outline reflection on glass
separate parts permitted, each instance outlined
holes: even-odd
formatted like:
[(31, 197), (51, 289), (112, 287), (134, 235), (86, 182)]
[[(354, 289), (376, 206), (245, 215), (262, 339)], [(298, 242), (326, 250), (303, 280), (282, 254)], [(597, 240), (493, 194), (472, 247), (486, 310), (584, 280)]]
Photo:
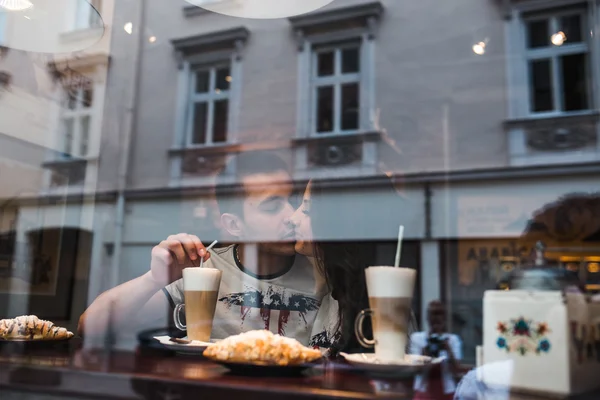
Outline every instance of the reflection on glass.
[(565, 33), (561, 31), (559, 31), (551, 36), (551, 42), (556, 46), (562, 46), (566, 40), (567, 39)]
[(322, 77), (323, 76), (329, 76), (334, 74), (335, 56), (334, 52), (328, 51), (330, 52), (326, 52), (318, 53), (318, 76)]
[(68, 109), (73, 110), (77, 108), (78, 98), (78, 90), (76, 89), (67, 89), (67, 105)]
[(560, 57), (563, 86), (563, 96), (564, 110), (568, 111), (583, 110), (588, 108), (588, 96), (587, 67), (587, 58), (585, 54), (576, 54)]
[(581, 15), (578, 14), (574, 15), (565, 16), (561, 17), (559, 21), (560, 31), (564, 32), (568, 43), (577, 43), (582, 41), (582, 32)]
[(334, 118), (333, 104), (334, 98), (334, 93), (333, 86), (325, 86), (317, 89), (317, 108), (316, 112), (317, 122), (317, 132), (329, 132), (333, 130)]
[[(475, 347), (484, 343), (483, 296), (489, 290), (512, 288), (504, 276), (527, 267), (536, 240), (585, 253), (559, 263), (562, 272), (576, 272), (588, 290), (600, 290), (600, 228), (597, 196), (546, 208), (546, 203), (571, 194), (598, 191), (593, 169), (600, 158), (596, 101), (600, 93), (595, 77), (600, 54), (594, 1), (474, 0), (460, 7), (438, 7), (429, 2), (359, 0), (332, 2), (332, 6), (288, 20), (241, 20), (188, 6), (184, 9), (160, 2), (95, 0), (35, 0), (34, 8), (18, 14), (0, 12), (0, 45), (20, 37), (38, 46), (41, 27), (38, 3), (54, 4), (52, 47), (70, 50), (93, 36), (95, 45), (84, 51), (39, 53), (0, 49), (0, 315), (34, 313), (75, 330), (85, 307), (108, 298), (100, 294), (137, 277), (151, 286), (116, 296), (117, 304), (90, 321), (89, 339), (95, 332), (116, 332), (115, 347), (138, 343), (123, 322), (138, 320), (139, 293), (159, 292), (164, 319), (147, 328), (168, 327), (168, 297), (161, 289), (172, 284), (171, 301), (184, 301), (177, 281), (146, 280), (154, 247), (178, 232), (196, 236), (206, 245), (217, 239), (244, 285), (257, 280), (250, 274), (275, 278), (283, 289), (269, 298), (268, 286), (220, 293), (221, 316), (234, 319), (220, 338), (242, 329), (267, 329), (298, 337), (310, 346), (330, 347), (337, 333), (322, 323), (313, 342), (313, 319), (301, 299), (281, 309), (292, 284), (316, 289), (318, 280), (303, 276), (315, 260), (334, 273), (359, 259), (347, 254), (365, 244), (366, 265), (393, 264), (399, 223), (406, 226), (401, 263), (418, 269), (419, 279), (432, 279), (431, 284), (416, 286), (414, 311), (423, 326), (427, 301), (438, 298), (448, 307), (445, 334), (461, 336), (465, 365), (474, 363)], [(52, 236), (30, 233), (62, 227), (87, 232), (91, 250), (73, 254), (69, 247), (84, 240), (61, 241), (49, 256), (44, 250)], [(53, 257), (50, 271), (61, 285), (57, 293), (39, 294), (47, 268), (39, 259)], [(263, 157), (242, 162), (237, 156), (272, 147), (282, 160)], [(427, 328), (417, 352), (437, 353), (439, 344)], [(402, 199), (383, 201), (383, 177), (392, 179)], [(101, 9), (107, 29), (97, 42), (96, 16), (87, 5)], [(309, 311), (327, 310), (321, 297), (333, 295), (326, 284)], [(340, 383), (375, 393), (358, 373), (356, 381)], [(332, 253), (320, 260), (314, 251), (319, 238)], [(248, 182), (264, 178), (264, 186), (248, 195)], [(223, 7), (236, 7), (252, 1), (210, 1)], [(307, 182), (312, 182), (312, 199), (304, 200)], [(393, 223), (393, 230), (384, 233), (380, 220)], [(555, 249), (554, 261), (569, 254)], [(281, 244), (283, 255), (267, 253)], [(311, 236), (306, 221), (319, 233)], [(334, 295), (346, 302), (342, 289)], [(376, 390), (392, 391), (382, 383)]]
[(2, 9), (10, 11), (21, 11), (26, 10), (34, 6), (33, 5), (29, 0), (0, 0), (0, 10)]
[(75, 25), (75, 29), (88, 29), (97, 27), (102, 25), (102, 21), (99, 12), (103, 11), (102, 10), (102, 0), (91, 0), (88, 5), (88, 2), (78, 2), (77, 5)]
[(532, 21), (527, 24), (528, 42), (528, 47), (531, 48), (545, 47), (549, 45), (550, 34), (549, 29), (549, 21), (546, 19), (540, 20)]
[(230, 83), (230, 79), (227, 78), (230, 77), (230, 72), (229, 68), (222, 68), (217, 70), (216, 79), (216, 89), (223, 90), (221, 91), (229, 90)]
[(196, 72), (196, 93), (205, 93), (209, 91), (210, 81), (210, 70), (204, 70)]
[(356, 130), (359, 126), (359, 85), (355, 82), (350, 84), (342, 85), (342, 130)]
[[(4, 47), (20, 51), (48, 54), (65, 54), (83, 51), (98, 43), (105, 34), (105, 28), (102, 18), (99, 13), (100, 0), (59, 0), (55, 1), (35, 0), (0, 0), (0, 22), (4, 21), (4, 28), (0, 29), (0, 44)], [(75, 40), (65, 39), (65, 34), (69, 35), (74, 32), (79, 32)], [(93, 7), (97, 5), (98, 9)]]
[(203, 144), (206, 142), (207, 114), (207, 103), (203, 102), (199, 102), (194, 105), (193, 129), (192, 144)]
[(213, 142), (218, 143), (227, 142), (227, 128), (228, 112), (229, 104), (228, 100), (219, 100), (214, 103), (214, 115)]
[(102, 6), (103, 4), (103, 0), (93, 0), (89, 3), (95, 8), (96, 12), (91, 12), (90, 14), (89, 21), (90, 27), (97, 27), (102, 25), (102, 20), (100, 16), (103, 10)]
[(89, 142), (90, 120), (90, 116), (83, 116), (80, 121), (81, 125), (80, 128), (80, 143), (79, 156), (83, 157), (87, 155), (89, 148), (88, 144)]
[(359, 49), (357, 48), (342, 49), (342, 73), (354, 73), (359, 72), (360, 68), (360, 64)]
[(549, 59), (530, 61), (531, 89), (531, 108), (533, 112), (538, 112), (549, 111), (553, 109), (553, 97), (551, 71), (551, 62)]
[(87, 108), (92, 106), (93, 98), (93, 90), (90, 86), (90, 88), (87, 88), (83, 89), (83, 105), (86, 109)]
[(64, 153), (68, 154), (72, 154), (72, 146), (74, 134), (74, 120), (71, 118), (63, 120), (64, 130), (64, 142), (63, 149)]

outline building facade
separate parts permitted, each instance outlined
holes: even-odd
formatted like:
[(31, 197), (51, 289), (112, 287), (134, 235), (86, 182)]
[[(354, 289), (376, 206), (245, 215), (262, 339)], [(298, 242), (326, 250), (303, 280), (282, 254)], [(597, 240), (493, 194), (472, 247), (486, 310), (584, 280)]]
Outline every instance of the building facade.
[[(191, 232), (208, 241), (222, 237), (212, 186), (227, 186), (232, 200), (243, 195), (235, 164), (216, 182), (213, 175), (235, 154), (256, 149), (276, 149), (290, 162), (297, 191), (301, 192), (310, 178), (325, 186), (331, 202), (349, 215), (365, 208), (406, 226), (401, 264), (419, 269), (415, 306), (422, 326), (428, 302), (441, 298), (449, 307), (449, 327), (472, 346), (464, 349), (466, 361), (474, 361), (474, 343), (481, 343), (483, 291), (493, 288), (504, 271), (528, 263), (531, 249), (539, 239), (549, 245), (548, 257), (558, 265), (577, 270), (593, 291), (599, 262), (600, 136), (598, 126), (600, 44), (595, 29), (600, 23), (597, 0), (460, 0), (449, 2), (394, 0), (337, 0), (325, 7), (305, 15), (269, 20), (233, 18), (182, 1), (175, 5), (154, 1), (97, 3), (106, 28), (100, 42), (68, 57), (37, 58), (30, 71), (16, 66), (11, 69), (11, 91), (0, 89), (0, 101), (14, 107), (0, 123), (12, 147), (2, 160), (11, 174), (0, 174), (0, 182), (8, 178), (0, 227), (32, 248), (31, 232), (58, 226), (76, 229), (84, 253), (77, 291), (80, 301), (68, 319), (73, 327), (80, 311), (104, 290), (147, 272), (151, 248), (172, 233)], [(368, 223), (353, 230), (331, 230), (323, 239), (374, 242), (374, 264), (393, 262), (396, 233)], [(73, 8), (70, 41), (88, 37), (93, 14)], [(393, 201), (384, 196), (383, 184), (391, 179), (401, 197)], [(12, 49), (0, 62), (2, 72), (12, 57), (31, 57)], [(33, 81), (21, 74), (37, 77), (35, 90), (45, 90), (45, 97), (22, 86)], [(9, 162), (11, 154), (26, 154), (28, 158)], [(56, 246), (56, 234), (43, 245)], [(27, 255), (33, 252), (22, 247), (14, 252)], [(223, 7), (236, 7), (236, 2), (223, 1)], [(24, 133), (21, 121), (29, 121)]]
[[(599, 189), (600, 147), (598, 124), (598, 38), (590, 33), (598, 23), (598, 5), (592, 1), (461, 1), (434, 5), (430, 2), (349, 0), (335, 2), (312, 13), (286, 19), (257, 20), (226, 17), (183, 2), (179, 7), (151, 2), (141, 5), (118, 5), (113, 34), (120, 48), (113, 48), (107, 98), (116, 101), (134, 73), (132, 123), (102, 131), (103, 150), (97, 191), (122, 195), (121, 204), (110, 197), (103, 220), (109, 228), (104, 236), (101, 266), (112, 265), (112, 281), (103, 281), (106, 288), (146, 272), (152, 247), (172, 233), (192, 232), (207, 240), (220, 237), (217, 211), (211, 193), (212, 184), (231, 186), (231, 196), (240, 196), (236, 169), (232, 169), (222, 181), (213, 182), (213, 174), (234, 154), (254, 149), (277, 149), (289, 158), (299, 189), (310, 179), (328, 182), (331, 198), (350, 213), (358, 207), (379, 205), (377, 183), (381, 172), (391, 176), (402, 196), (396, 217), (405, 225), (404, 263), (420, 270), (418, 301), (420, 318), (430, 300), (441, 298), (450, 306), (450, 327), (471, 343), (481, 341), (482, 291), (493, 288), (500, 273), (527, 262), (533, 239), (522, 240), (532, 222), (554, 202), (570, 193), (592, 194)], [(347, 240), (379, 240), (378, 262), (391, 263), (395, 246), (395, 233), (377, 234), (377, 227), (364, 227), (353, 232), (331, 232), (332, 238)], [(550, 228), (542, 237), (550, 246), (583, 248), (575, 234), (568, 244)], [(122, 110), (114, 104), (106, 109), (105, 127), (114, 126)], [(575, 256), (583, 269), (598, 256), (593, 249)], [(599, 214), (592, 201), (582, 208)], [(90, 301), (102, 289), (101, 284), (89, 293)], [(468, 348), (465, 357), (474, 360), (474, 348)], [(370, 198), (361, 201), (365, 189)]]
[(55, 10), (43, 10), (43, 4), (23, 10), (0, 7), (0, 75), (2, 79), (0, 86), (0, 147), (2, 238), (0, 283), (1, 313), (9, 315), (35, 314), (72, 328), (76, 326), (77, 316), (84, 311), (87, 300), (91, 250), (94, 233), (95, 196), (100, 155), (100, 143), (110, 51), (113, 5), (111, 1), (75, 1), (65, 0), (54, 4)]

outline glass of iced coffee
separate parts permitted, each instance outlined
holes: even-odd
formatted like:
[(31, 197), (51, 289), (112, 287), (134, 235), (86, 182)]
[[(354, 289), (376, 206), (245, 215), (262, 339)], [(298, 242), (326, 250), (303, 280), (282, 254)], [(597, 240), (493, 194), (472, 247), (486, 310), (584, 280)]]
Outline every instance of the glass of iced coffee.
[[(408, 332), (411, 313), (411, 306), (416, 276), (415, 269), (384, 266), (373, 266), (365, 270), (370, 309), (362, 311), (357, 317), (355, 325), (356, 335), (362, 346), (369, 348), (375, 347), (376, 358), (381, 361), (391, 362), (404, 360), (405, 353), (408, 341)], [(363, 332), (363, 323), (366, 316), (372, 317), (373, 339), (366, 338)]]
[[(177, 328), (181, 330), (187, 330), (188, 340), (192, 340), (205, 342), (209, 342), (211, 334), (213, 322), (221, 279), (221, 271), (215, 268), (201, 268), (195, 267), (183, 269), (184, 304), (179, 304), (174, 311), (174, 321)], [(182, 323), (180, 316), (182, 311), (185, 312), (185, 318), (186, 324)]]

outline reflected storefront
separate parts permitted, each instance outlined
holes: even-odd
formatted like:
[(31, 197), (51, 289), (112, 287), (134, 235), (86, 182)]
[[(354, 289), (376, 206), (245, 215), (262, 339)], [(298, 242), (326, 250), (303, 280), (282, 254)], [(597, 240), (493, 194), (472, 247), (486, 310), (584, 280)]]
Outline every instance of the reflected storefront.
[(69, 326), (74, 326), (83, 310), (82, 306), (87, 300), (92, 250), (94, 241), (93, 220), (94, 205), (89, 203), (84, 205), (68, 204), (63, 201), (57, 205), (21, 204), (16, 221), (14, 239), (12, 245), (14, 249), (10, 264), (5, 267), (0, 283), (0, 290), (6, 314), (26, 315), (31, 314)]
[(600, 196), (595, 190), (597, 178), (591, 175), (590, 178), (552, 179), (539, 178), (534, 181), (486, 182), (479, 185), (458, 184), (439, 192), (439, 197), (434, 199), (434, 213), (443, 206), (450, 207), (443, 211), (445, 216), (447, 212), (458, 216), (442, 226), (449, 232), (449, 237), (440, 241), (440, 265), (442, 277), (442, 295), (451, 306), (449, 321), (453, 331), (465, 339), (465, 360), (475, 362), (475, 346), (482, 342), (482, 327), (483, 317), (482, 298), (487, 290), (504, 289), (501, 279), (515, 268), (526, 268), (534, 264), (536, 244), (541, 241), (545, 247), (546, 266), (576, 271), (583, 287), (590, 293), (598, 292), (598, 262), (600, 255)]

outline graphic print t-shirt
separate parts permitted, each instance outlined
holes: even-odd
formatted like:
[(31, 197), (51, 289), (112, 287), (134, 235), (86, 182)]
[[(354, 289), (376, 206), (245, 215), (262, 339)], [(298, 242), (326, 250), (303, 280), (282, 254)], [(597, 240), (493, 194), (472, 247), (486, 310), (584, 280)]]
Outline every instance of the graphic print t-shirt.
[[(322, 277), (304, 257), (297, 257), (293, 267), (281, 276), (273, 277), (257, 277), (243, 271), (243, 266), (236, 262), (233, 246), (211, 250), (211, 259), (204, 265), (222, 270), (222, 276), (211, 337), (215, 339), (223, 339), (229, 336), (252, 330), (265, 329), (280, 335), (294, 338), (304, 345), (308, 345), (320, 305), (326, 291)], [(174, 304), (184, 303), (183, 279), (181, 279), (167, 286), (164, 290)]]

